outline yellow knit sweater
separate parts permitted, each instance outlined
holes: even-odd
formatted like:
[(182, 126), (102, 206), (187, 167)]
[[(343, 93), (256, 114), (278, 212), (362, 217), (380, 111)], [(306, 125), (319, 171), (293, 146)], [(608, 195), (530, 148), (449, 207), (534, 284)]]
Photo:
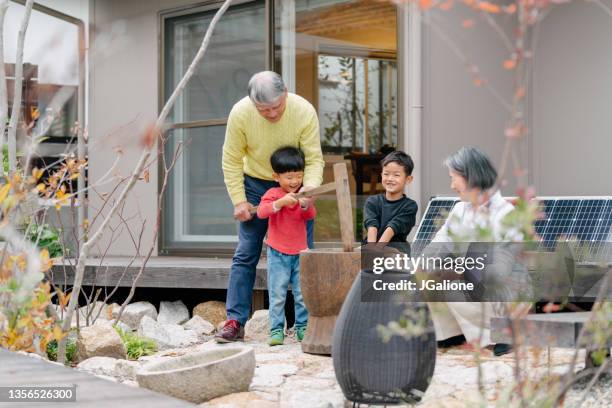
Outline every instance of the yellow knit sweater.
[(273, 152), (277, 149), (284, 146), (292, 146), (299, 147), (305, 153), (306, 165), (303, 185), (315, 187), (321, 185), (324, 163), (320, 145), (319, 124), (315, 109), (308, 101), (297, 95), (289, 93), (287, 98), (285, 110), (279, 122), (273, 123), (269, 122), (259, 114), (248, 96), (243, 98), (234, 105), (229, 115), (223, 148), (222, 165), (225, 183), (231, 200), (234, 205), (247, 200), (244, 189), (244, 174), (266, 180), (273, 180), (270, 159)]

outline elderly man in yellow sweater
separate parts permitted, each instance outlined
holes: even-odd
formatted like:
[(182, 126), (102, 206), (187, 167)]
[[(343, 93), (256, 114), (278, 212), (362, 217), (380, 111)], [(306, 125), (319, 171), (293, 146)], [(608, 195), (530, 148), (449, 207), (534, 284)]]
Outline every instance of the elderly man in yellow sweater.
[[(318, 119), (314, 107), (302, 97), (288, 92), (280, 75), (270, 71), (256, 73), (250, 80), (248, 86), (248, 95), (234, 105), (229, 115), (223, 149), (222, 164), (225, 184), (234, 207), (234, 216), (239, 222), (239, 241), (232, 262), (226, 300), (227, 320), (223, 329), (216, 336), (216, 341), (222, 343), (236, 341), (244, 337), (244, 327), (249, 315), (256, 268), (261, 253), (263, 241), (267, 231), (267, 221), (251, 214), (252, 207), (258, 205), (263, 194), (269, 189), (278, 185), (273, 179), (270, 158), (275, 149), (285, 146), (299, 147), (304, 153), (306, 164), (303, 183), (305, 191), (321, 185), (324, 163), (321, 150)], [(309, 247), (313, 246), (313, 221), (307, 225)]]

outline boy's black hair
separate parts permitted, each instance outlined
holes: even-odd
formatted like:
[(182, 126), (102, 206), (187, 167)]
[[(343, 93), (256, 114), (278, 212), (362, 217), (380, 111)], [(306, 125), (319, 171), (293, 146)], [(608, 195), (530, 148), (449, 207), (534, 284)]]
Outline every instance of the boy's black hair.
[(390, 163), (396, 163), (400, 165), (404, 168), (406, 175), (411, 175), (414, 168), (414, 164), (412, 159), (409, 155), (402, 151), (394, 151), (390, 153), (383, 158), (381, 162), (381, 166), (383, 167)]
[(273, 153), (270, 159), (271, 166), (275, 173), (280, 174), (295, 171), (304, 171), (305, 167), (305, 156), (302, 150), (298, 148), (290, 146), (286, 146), (278, 149)]

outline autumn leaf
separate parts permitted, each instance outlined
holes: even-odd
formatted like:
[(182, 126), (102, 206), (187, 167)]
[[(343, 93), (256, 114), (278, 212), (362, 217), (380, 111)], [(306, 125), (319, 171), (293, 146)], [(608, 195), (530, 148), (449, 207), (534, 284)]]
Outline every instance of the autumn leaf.
[(55, 325), (53, 329), (53, 336), (55, 340), (59, 342), (59, 341), (67, 335), (67, 333), (64, 333), (61, 329), (59, 325)]
[(41, 250), (40, 254), (41, 266), (42, 272), (45, 272), (49, 270), (53, 266), (53, 262), (50, 258), (50, 256), (48, 251), (46, 248)]
[(143, 135), (141, 139), (141, 145), (148, 149), (152, 147), (156, 140), (159, 133), (158, 129), (156, 128), (154, 124), (148, 126)]
[(462, 27), (466, 29), (473, 27), (475, 23), (472, 19), (466, 19), (462, 21)]
[(498, 5), (485, 1), (484, 1), (477, 3), (476, 7), (481, 10), (490, 13), (498, 13), (502, 10), (501, 9)]
[(71, 296), (72, 292), (66, 295), (65, 293), (58, 288), (59, 289), (56, 289), (58, 296), (58, 300), (59, 304), (63, 311), (67, 305)]
[(148, 183), (150, 180), (150, 174), (149, 169), (145, 169), (143, 172), (143, 178), (146, 183)]
[(424, 11), (429, 9), (431, 8), (433, 4), (433, 0), (419, 0), (419, 5), (420, 9)]
[(0, 204), (2, 204), (8, 195), (9, 192), (11, 187), (11, 183), (6, 183), (0, 190)]
[(506, 59), (508, 60), (504, 60), (503, 65), (504, 68), (508, 70), (512, 70), (516, 66), (516, 62), (512, 59)]
[(516, 4), (512, 4), (503, 7), (504, 12), (508, 13), (509, 14), (513, 14), (516, 12), (517, 8)]
[(526, 91), (524, 87), (519, 87), (516, 91), (514, 96), (515, 98), (515, 100), (519, 101), (525, 97)]

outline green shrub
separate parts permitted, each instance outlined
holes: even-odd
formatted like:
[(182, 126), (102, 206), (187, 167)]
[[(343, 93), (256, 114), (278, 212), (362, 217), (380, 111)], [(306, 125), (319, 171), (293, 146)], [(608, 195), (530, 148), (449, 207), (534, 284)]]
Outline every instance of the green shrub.
[(157, 350), (157, 345), (153, 340), (143, 337), (131, 332), (127, 332), (116, 326), (113, 326), (121, 338), (126, 348), (128, 359), (135, 360), (142, 356), (154, 354)]
[[(72, 338), (68, 338), (66, 345), (66, 358), (67, 362), (72, 363), (76, 361), (77, 348), (76, 345), (76, 340)], [(57, 361), (57, 352), (58, 344), (56, 340), (52, 340), (47, 344), (46, 353), (49, 360), (53, 361)]]
[(32, 224), (28, 234), (28, 239), (32, 242), (37, 244), (38, 248), (43, 249), (47, 249), (51, 258), (59, 257), (63, 255), (63, 249), (60, 240), (60, 234), (58, 230), (46, 224)]

